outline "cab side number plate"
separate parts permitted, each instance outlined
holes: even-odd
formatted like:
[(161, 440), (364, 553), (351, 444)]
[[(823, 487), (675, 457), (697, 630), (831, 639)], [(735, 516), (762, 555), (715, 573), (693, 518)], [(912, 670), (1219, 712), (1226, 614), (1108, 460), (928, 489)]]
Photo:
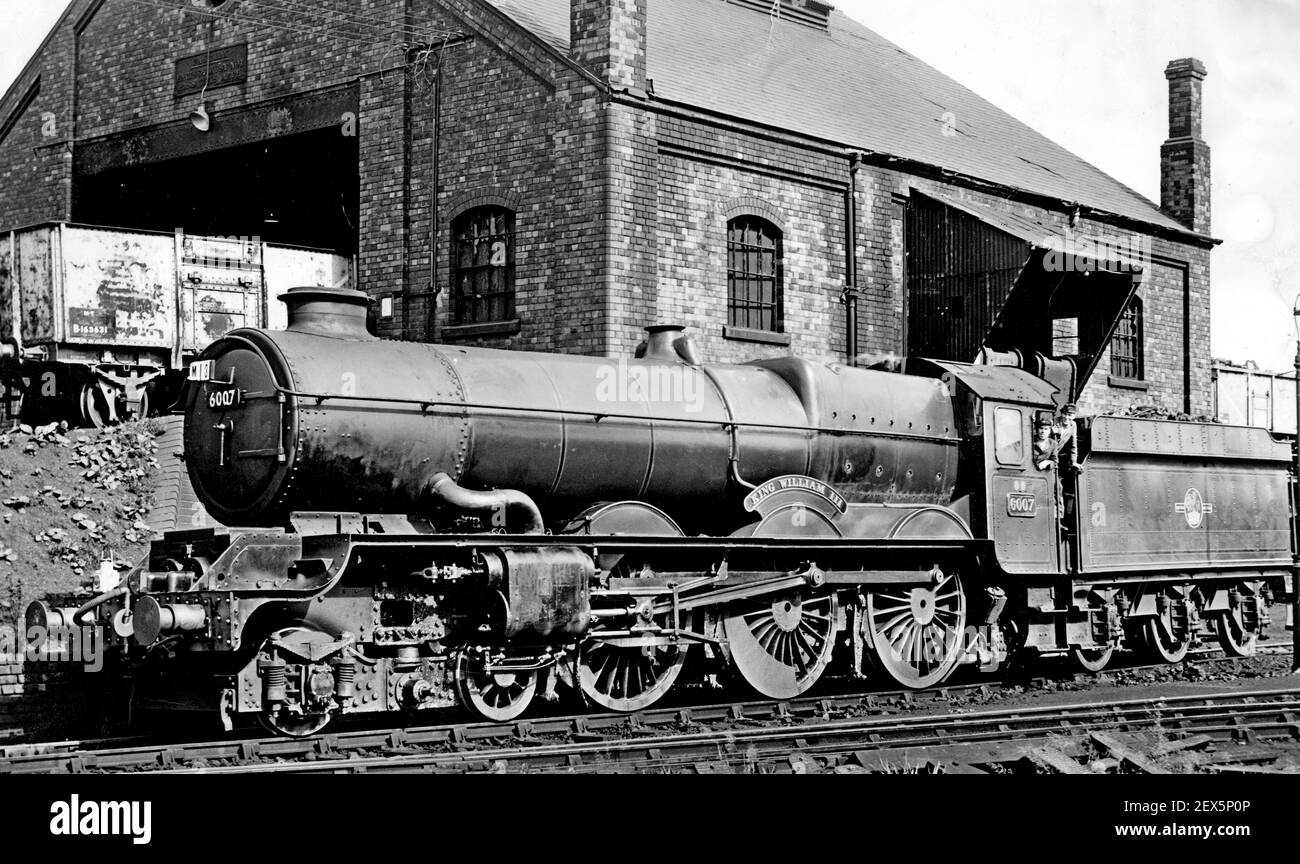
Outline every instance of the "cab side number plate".
[(1034, 494), (1013, 492), (1007, 495), (1007, 514), (1012, 517), (1033, 518), (1036, 514), (1036, 498)]

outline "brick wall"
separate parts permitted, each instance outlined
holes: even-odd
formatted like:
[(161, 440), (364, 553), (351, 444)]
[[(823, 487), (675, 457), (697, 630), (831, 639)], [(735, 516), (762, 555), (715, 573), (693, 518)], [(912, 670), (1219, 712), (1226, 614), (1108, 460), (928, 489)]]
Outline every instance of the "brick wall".
[[(419, 302), (411, 319), (410, 337), (417, 339), (452, 340), (490, 346), (595, 353), (605, 352), (603, 279), (603, 118), (605, 105), (594, 82), (549, 55), (528, 37), (511, 28), (489, 7), (462, 0), (445, 0), (462, 27), (473, 27), (474, 44), (446, 51), (442, 69), (440, 157), (436, 172), (432, 160), (436, 92), (432, 83), (416, 79), (411, 88), (407, 254), (412, 293), (428, 293), (431, 195), (435, 174), (439, 189), (436, 257), (439, 289), (433, 333), (428, 326), (428, 297)], [(452, 225), (457, 216), (482, 203), (508, 207), (516, 213), (516, 311), (521, 327), (517, 334), (464, 338), (456, 334), (452, 303)]]
[[(845, 279), (844, 191), (848, 183), (848, 161), (840, 155), (674, 117), (660, 119), (659, 318), (695, 327), (706, 357), (718, 360), (740, 360), (791, 352), (805, 356), (843, 358), (845, 325), (839, 294)], [(1151, 258), (1139, 292), (1144, 304), (1144, 353), (1147, 373), (1141, 387), (1112, 385), (1108, 349), (1080, 403), (1086, 412), (1122, 410), (1136, 404), (1201, 414), (1209, 412), (1209, 251), (1199, 246), (1150, 237)], [(1068, 228), (1068, 214), (896, 170), (864, 165), (857, 174), (857, 266), (860, 291), (858, 353), (870, 358), (903, 352), (905, 275), (902, 202), (913, 188), (957, 197), (1001, 212), (1015, 212), (1060, 233)], [(733, 201), (760, 201), (761, 213), (784, 228), (786, 267), (785, 327), (790, 347), (761, 345), (724, 339), (721, 332), (726, 319), (726, 220)], [(1075, 229), (1079, 235), (1104, 238), (1127, 248), (1139, 234), (1086, 218)]]
[[(725, 362), (792, 354), (839, 359), (844, 355), (844, 314), (840, 299), (845, 280), (845, 194), (849, 179), (847, 161), (743, 132), (720, 128), (677, 117), (660, 118), (658, 221), (658, 299), (655, 319), (690, 326), (706, 359)], [(784, 249), (784, 332), (789, 338), (789, 346), (723, 338), (723, 327), (727, 321), (727, 220), (746, 211), (764, 217), (782, 229)], [(859, 243), (870, 251), (874, 244), (864, 237)]]
[(23, 657), (9, 657), (10, 662), (0, 663), (0, 747), (23, 741), (46, 741), (104, 735), (121, 729), (125, 719), (126, 701), (125, 691), (115, 691), (116, 682), (107, 676), (84, 674), (80, 667), (48, 662), (22, 662)]
[(74, 136), (71, 119), (73, 42), (69, 29), (53, 33), (43, 47), (38, 61), (33, 62), (21, 73), (7, 97), (0, 99), (0, 228), (10, 228), (66, 218), (70, 206), (72, 156), (67, 142)]
[[(314, 18), (304, 20), (288, 7), (266, 4), (218, 11), (214, 17), (180, 10), (168, 11), (127, 0), (106, 0), (86, 23), (76, 43), (77, 136), (84, 139), (185, 118), (198, 103), (199, 94), (174, 96), (175, 61), (213, 49), (248, 42), (248, 74), (246, 82), (209, 89), (205, 97), (214, 112), (352, 82), (359, 76), (402, 63), (402, 53), (392, 49), (406, 38), (399, 29), (407, 19), (404, 0), (322, 0), (312, 4), (315, 9), (338, 14), (340, 26), (323, 29)], [(345, 14), (393, 21), (391, 34), (349, 26)], [(401, 73), (388, 76), (400, 82)]]
[[(671, 320), (692, 326), (707, 359), (733, 361), (780, 354), (843, 358), (845, 346), (846, 204), (851, 162), (842, 149), (642, 101), (644, 33), (634, 26), (645, 0), (582, 0), (574, 26), (585, 33), (573, 58), (563, 58), (479, 0), (412, 4), (406, 0), (322, 0), (315, 8), (381, 18), (428, 32), (457, 31), (473, 39), (443, 52), (439, 165), (433, 166), (435, 94), (428, 68), (404, 71), (394, 42), (343, 27), (317, 32), (271, 6), (257, 8), (258, 23), (218, 14), (216, 22), (120, 0), (106, 0), (76, 34), (74, 24), (95, 4), (81, 0), (22, 80), (41, 86), (0, 145), (0, 226), (68, 216), (71, 157), (64, 146), (30, 147), (42, 137), (41, 115), (53, 114), (57, 130), (71, 130), (75, 104), (77, 135), (93, 137), (183, 120), (198, 98), (173, 96), (174, 61), (213, 46), (249, 43), (249, 80), (207, 93), (216, 113), (321, 88), (355, 85), (359, 99), (360, 271), (362, 286), (374, 296), (393, 294), (393, 316), (377, 323), (384, 336), (592, 354), (630, 354), (646, 324)], [(1106, 381), (1109, 357), (1083, 400), (1090, 410), (1121, 408), (1135, 401), (1182, 409), (1188, 380), (1193, 411), (1209, 410), (1208, 251), (1157, 239), (1156, 260), (1142, 289), (1146, 313), (1146, 390), (1117, 390)], [(904, 259), (901, 201), (915, 185), (1022, 212), (1056, 227), (1065, 224), (1064, 214), (872, 164), (857, 172), (858, 354), (872, 357), (904, 350)], [(482, 202), (504, 203), (516, 211), (516, 332), (472, 336), (456, 331), (451, 315), (451, 222), (459, 212)], [(751, 201), (785, 229), (785, 345), (726, 339), (726, 220)], [(0, 109), (7, 119), (25, 92), (22, 84)], [(1094, 223), (1086, 231), (1121, 237), (1119, 229)]]

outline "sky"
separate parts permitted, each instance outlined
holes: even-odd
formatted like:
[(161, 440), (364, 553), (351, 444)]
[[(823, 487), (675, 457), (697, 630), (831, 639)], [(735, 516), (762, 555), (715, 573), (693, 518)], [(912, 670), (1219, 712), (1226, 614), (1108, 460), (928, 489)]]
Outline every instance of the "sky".
[[(1169, 60), (1193, 55), (1206, 63), (1204, 136), (1212, 151), (1212, 234), (1225, 242), (1212, 253), (1212, 351), (1214, 356), (1273, 370), (1290, 369), (1296, 352), (1296, 331), (1291, 313), (1300, 289), (1300, 0), (839, 0), (831, 0), (840, 9), (1154, 201), (1159, 201), (1159, 147), (1167, 136), (1167, 84), (1162, 71)], [(0, 90), (7, 89), (64, 8), (64, 0), (0, 0)]]

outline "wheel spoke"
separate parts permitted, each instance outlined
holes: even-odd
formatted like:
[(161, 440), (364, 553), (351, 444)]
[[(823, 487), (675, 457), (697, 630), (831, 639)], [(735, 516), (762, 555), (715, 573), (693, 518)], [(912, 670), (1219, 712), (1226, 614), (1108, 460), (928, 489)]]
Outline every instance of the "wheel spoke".
[(878, 624), (876, 629), (881, 632), (887, 631), (900, 622), (909, 618), (912, 615), (909, 609), (898, 610), (896, 615), (883, 624)]

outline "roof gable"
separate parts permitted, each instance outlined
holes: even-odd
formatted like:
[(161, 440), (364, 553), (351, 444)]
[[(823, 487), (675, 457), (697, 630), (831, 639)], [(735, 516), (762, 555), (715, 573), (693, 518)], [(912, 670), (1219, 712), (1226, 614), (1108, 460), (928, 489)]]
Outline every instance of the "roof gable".
[[(721, 0), (649, 0), (647, 65), (657, 98), (860, 149), (895, 156), (993, 183), (1083, 205), (1185, 234), (1189, 229), (1162, 212), (1156, 204), (841, 12), (833, 11), (826, 31), (785, 21)], [(569, 0), (489, 0), (494, 6), (566, 55), (569, 39)]]

